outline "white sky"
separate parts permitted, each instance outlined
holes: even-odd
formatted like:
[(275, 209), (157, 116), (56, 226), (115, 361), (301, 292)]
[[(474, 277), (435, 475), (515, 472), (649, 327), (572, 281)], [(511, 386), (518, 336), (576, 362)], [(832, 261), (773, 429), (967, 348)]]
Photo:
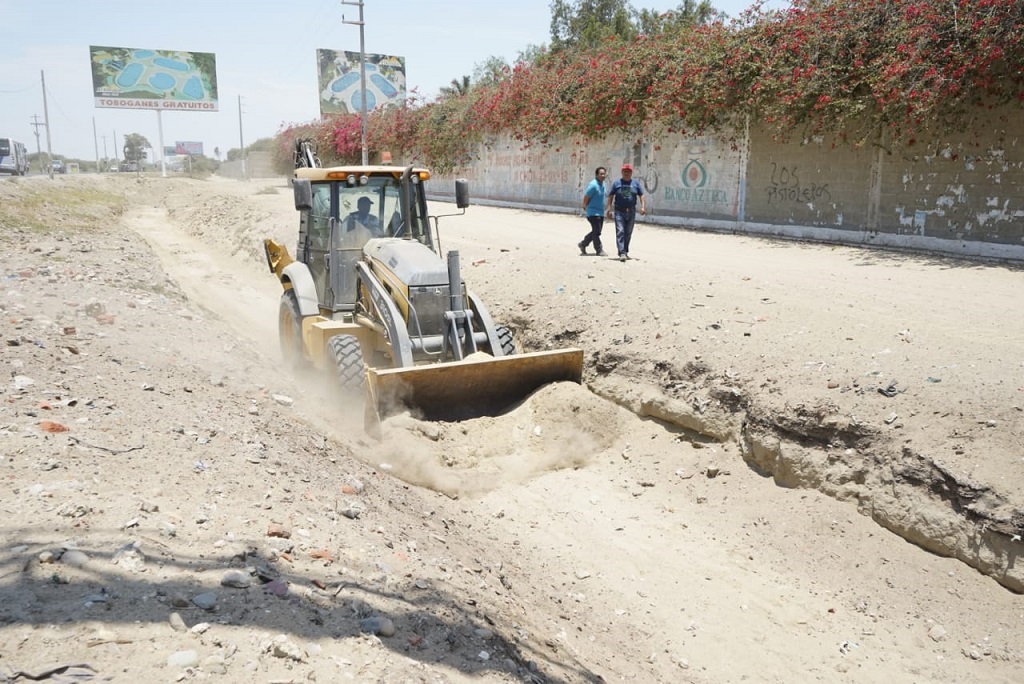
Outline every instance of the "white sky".
[[(285, 125), (314, 121), (319, 115), (315, 51), (321, 49), (359, 51), (359, 27), (341, 22), (358, 20), (359, 7), (336, 0), (179, 0), (156, 3), (145, 0), (0, 0), (0, 136), (22, 140), (33, 153), (37, 148), (36, 129), (41, 150), (47, 151), (46, 130), (31, 123), (45, 121), (41, 78), (45, 79), (52, 151), (58, 156), (91, 160), (114, 156), (114, 133), (121, 147), (125, 133), (139, 133), (147, 138), (158, 154), (161, 140), (156, 111), (109, 109), (94, 107), (89, 56), (89, 45), (215, 53), (219, 102), (219, 112), (161, 112), (164, 146), (173, 146), (176, 141), (202, 141), (207, 157), (262, 138), (271, 137)], [(496, 55), (510, 62), (527, 46), (549, 43), (550, 0), (364, 0), (365, 52), (398, 55), (406, 59), (407, 89), (430, 99), (454, 78), (472, 74), (474, 65)], [(711, 0), (714, 6), (736, 17), (753, 0)], [(662, 11), (678, 7), (680, 0), (633, 0), (632, 6)], [(785, 0), (771, 0), (771, 6), (786, 6)]]

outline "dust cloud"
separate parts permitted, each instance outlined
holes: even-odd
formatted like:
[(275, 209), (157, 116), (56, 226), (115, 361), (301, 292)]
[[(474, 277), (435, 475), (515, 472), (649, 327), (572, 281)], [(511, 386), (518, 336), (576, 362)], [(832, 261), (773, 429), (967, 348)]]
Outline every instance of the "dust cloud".
[(385, 419), (373, 433), (366, 430), (363, 401), (343, 397), (332, 383), (333, 378), (309, 368), (293, 371), (272, 393), (293, 400), (296, 417), (323, 432), (339, 451), (393, 475), (410, 484), (425, 487), (453, 498), (476, 496), (553, 471), (584, 467), (609, 449), (619, 437), (627, 412), (574, 383), (562, 382), (542, 387), (505, 414), (454, 422), (425, 421), (406, 411)]
[(477, 496), (507, 485), (519, 483), (547, 472), (585, 466), (610, 448), (618, 438), (625, 411), (619, 407), (596, 396), (580, 385), (564, 382), (542, 387), (506, 414), (451, 423), (422, 422), (406, 412), (381, 423), (380, 439), (355, 455), (391, 472), (410, 484), (426, 487), (453, 497)]

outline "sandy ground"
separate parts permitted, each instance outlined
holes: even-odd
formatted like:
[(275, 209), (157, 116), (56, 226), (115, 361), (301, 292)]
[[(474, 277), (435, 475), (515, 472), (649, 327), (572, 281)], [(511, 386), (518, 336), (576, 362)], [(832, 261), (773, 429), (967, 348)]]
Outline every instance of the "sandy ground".
[(377, 442), (311, 378), (295, 378), (280, 364), (275, 323), (280, 287), (266, 269), (259, 241), (269, 235), (294, 246), (297, 218), (285, 182), (72, 176), (0, 182), (0, 242), (8, 256), (0, 281), (4, 373), (0, 406), (0, 682), (41, 676), (52, 681), (409, 682), (1019, 682), (1024, 653), (1024, 575), (1016, 560), (1023, 528), (1024, 271), (1010, 266), (638, 226), (628, 263), (577, 254), (585, 219), (477, 206), (441, 221), (442, 245), (462, 254), (464, 278), (529, 351), (576, 345), (586, 350), (585, 383), (548, 385), (506, 415), (452, 424), (392, 418)]

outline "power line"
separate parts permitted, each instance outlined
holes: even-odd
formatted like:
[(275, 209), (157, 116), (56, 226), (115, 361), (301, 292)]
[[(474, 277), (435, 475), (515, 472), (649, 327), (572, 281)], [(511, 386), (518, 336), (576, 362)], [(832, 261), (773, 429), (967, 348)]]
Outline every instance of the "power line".
[(337, 36), (335, 24), (337, 20), (337, 8), (334, 0), (321, 0), (320, 6), (314, 11), (309, 13), (306, 28), (300, 35), (310, 36), (310, 42), (315, 49), (322, 47), (332, 48), (332, 42), (337, 40)]
[(59, 102), (52, 92), (47, 87), (46, 94), (49, 102), (53, 105), (66, 121), (68, 124), (76, 125), (76, 122), (66, 114), (60, 106)]

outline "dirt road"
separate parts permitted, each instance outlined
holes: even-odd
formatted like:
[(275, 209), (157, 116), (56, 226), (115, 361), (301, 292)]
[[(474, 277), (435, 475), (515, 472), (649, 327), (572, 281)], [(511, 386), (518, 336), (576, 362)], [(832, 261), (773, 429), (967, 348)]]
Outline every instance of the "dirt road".
[[(389, 421), (379, 443), (340, 420), (320, 390), (279, 370), (274, 326), (279, 290), (258, 249), (264, 235), (295, 243), (295, 215), (285, 183), (68, 177), (55, 184), (75, 196), (39, 225), (2, 212), (4, 245), (16, 255), (2, 282), (7, 384), (0, 416), (5, 517), (0, 616), (0, 667), (38, 671), (55, 664), (52, 643), (62, 643), (65, 663), (86, 663), (117, 679), (217, 677), (223, 681), (317, 681), (784, 682), (1015, 682), (1024, 656), (1024, 608), (1016, 559), (1024, 468), (1022, 271), (1006, 266), (638, 227), (628, 262), (577, 255), (584, 219), (477, 206), (441, 221), (442, 246), (462, 252), (465, 279), (530, 350), (574, 344), (587, 350), (586, 386), (549, 385), (508, 415), (456, 424), (424, 424), (405, 416)], [(37, 206), (35, 185), (3, 184), (3, 205)], [(223, 584), (232, 570), (260, 580), (243, 588)], [(391, 620), (395, 634), (366, 628), (366, 620)], [(87, 564), (63, 563), (68, 548), (86, 553)], [(217, 592), (215, 608), (197, 608), (196, 596)], [(46, 433), (43, 417), (70, 429)], [(141, 560), (124, 559), (133, 541)]]

